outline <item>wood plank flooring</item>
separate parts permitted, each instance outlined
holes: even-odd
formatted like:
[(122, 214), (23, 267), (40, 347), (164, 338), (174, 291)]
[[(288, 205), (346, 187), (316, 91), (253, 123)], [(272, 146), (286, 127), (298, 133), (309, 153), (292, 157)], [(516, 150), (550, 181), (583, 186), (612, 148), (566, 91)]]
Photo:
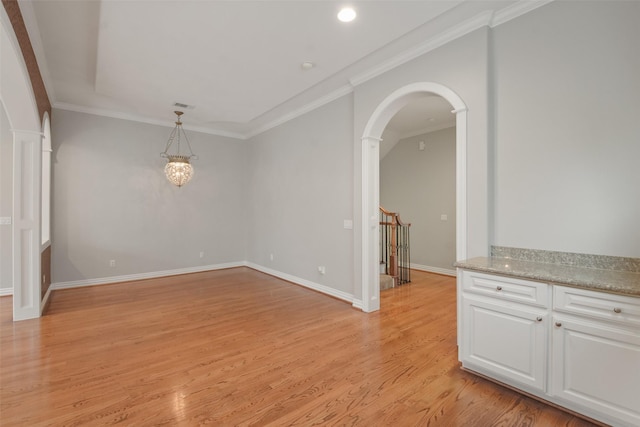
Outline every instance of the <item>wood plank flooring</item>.
[(382, 310), (367, 315), (340, 301), (247, 268), (236, 268), (146, 281), (54, 291), (48, 314), (40, 319), (12, 323), (10, 297), (0, 298), (0, 426), (82, 426), (86, 425), (177, 426), (265, 426), (588, 426), (592, 424), (461, 370), (457, 361), (455, 278), (414, 271), (411, 283), (381, 293)]

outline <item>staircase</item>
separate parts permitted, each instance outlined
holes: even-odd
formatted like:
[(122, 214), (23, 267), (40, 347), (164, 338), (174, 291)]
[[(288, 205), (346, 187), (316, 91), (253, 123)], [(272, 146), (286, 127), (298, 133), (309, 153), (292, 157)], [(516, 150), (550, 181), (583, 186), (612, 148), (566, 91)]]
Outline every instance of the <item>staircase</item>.
[(380, 290), (383, 290), (410, 282), (410, 264), (409, 231), (411, 224), (402, 222), (398, 213), (390, 212), (380, 206)]

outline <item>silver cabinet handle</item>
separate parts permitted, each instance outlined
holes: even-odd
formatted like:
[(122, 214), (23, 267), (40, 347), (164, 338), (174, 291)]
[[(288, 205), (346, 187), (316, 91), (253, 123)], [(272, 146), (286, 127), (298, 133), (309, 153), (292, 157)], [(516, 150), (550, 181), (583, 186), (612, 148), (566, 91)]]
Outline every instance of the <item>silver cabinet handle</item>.
[(497, 288), (497, 291), (501, 291), (502, 290), (502, 286), (497, 286), (496, 290)]
[(617, 307), (613, 309), (614, 312), (619, 314), (620, 313), (622, 312), (622, 309)]
[(555, 326), (557, 327), (561, 327), (562, 325), (562, 323), (560, 322), (555, 322)]
[(535, 319), (539, 322), (540, 322), (544, 319), (540, 316), (539, 316)]

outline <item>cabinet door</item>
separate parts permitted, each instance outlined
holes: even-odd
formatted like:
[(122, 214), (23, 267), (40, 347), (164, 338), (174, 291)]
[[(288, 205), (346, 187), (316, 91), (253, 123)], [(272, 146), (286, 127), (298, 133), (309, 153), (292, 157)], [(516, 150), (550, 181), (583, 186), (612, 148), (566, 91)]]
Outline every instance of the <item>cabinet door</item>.
[(463, 332), (462, 361), (464, 367), (490, 376), (508, 384), (533, 392), (545, 392), (545, 386), (547, 351), (547, 311), (519, 305), (482, 299), (465, 295), (463, 299)]
[(598, 413), (608, 416), (607, 421), (615, 425), (640, 425), (640, 332), (636, 328), (624, 329), (601, 322), (575, 318), (569, 316), (555, 315), (552, 334), (553, 344), (551, 384), (551, 392), (554, 396), (579, 405), (582, 412), (588, 415), (594, 411), (597, 418), (602, 419)]

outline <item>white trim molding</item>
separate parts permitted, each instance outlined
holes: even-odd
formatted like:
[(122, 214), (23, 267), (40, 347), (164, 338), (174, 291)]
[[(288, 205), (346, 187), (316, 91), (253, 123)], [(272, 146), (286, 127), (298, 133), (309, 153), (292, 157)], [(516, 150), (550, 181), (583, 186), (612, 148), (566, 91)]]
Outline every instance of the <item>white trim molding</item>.
[(246, 267), (310, 289), (329, 296), (351, 303), (354, 308), (362, 309), (362, 301), (354, 299), (353, 295), (342, 291), (285, 273), (262, 266), (248, 261), (241, 261), (228, 263), (178, 269), (135, 274), (74, 281), (53, 283), (50, 287), (42, 303), (43, 308), (46, 303), (52, 290), (70, 289), (91, 286), (97, 286), (148, 279), (165, 277), (177, 275), (209, 271), (241, 267)]
[(41, 225), (40, 221), (41, 211), (41, 155), (42, 133), (30, 131), (23, 132), (14, 131), (13, 138), (13, 210), (12, 214), (13, 222), (12, 228), (13, 274), (13, 317), (14, 321), (38, 318), (41, 314), (41, 275)]
[(0, 297), (7, 296), (12, 296), (13, 294), (13, 285), (12, 287), (4, 288), (0, 288)]
[(248, 261), (241, 261), (228, 263), (178, 269), (126, 275), (66, 282), (58, 282), (51, 285), (50, 289), (56, 290), (76, 288), (90, 286), (95, 286), (126, 282), (146, 279), (159, 278), (170, 276), (193, 273), (225, 269), (241, 267), (245, 266), (255, 270), (319, 292), (353, 304), (357, 307), (358, 301), (354, 300), (353, 295), (330, 287), (262, 266)]
[(248, 139), (287, 122), (323, 106), (329, 103), (353, 92), (353, 86), (347, 84), (319, 98), (276, 119), (254, 129), (245, 134), (243, 138)]
[(450, 276), (456, 277), (457, 273), (455, 269), (450, 269), (452, 270), (442, 268), (423, 265), (412, 263), (410, 263), (410, 268), (415, 270), (433, 273)]
[(493, 28), (518, 17), (532, 11), (553, 1), (554, 0), (522, 0), (495, 13), (489, 25)]
[(50, 289), (56, 290), (101, 285), (155, 278), (208, 271), (232, 268), (244, 266), (246, 262), (232, 262), (230, 263), (218, 264), (169, 270), (135, 274), (93, 279), (80, 280), (67, 282), (62, 282), (52, 283)]
[(354, 86), (360, 85), (378, 76), (402, 65), (465, 35), (482, 27), (489, 26), (493, 17), (493, 12), (487, 11), (479, 14), (429, 39), (374, 67), (349, 79), (350, 83)]
[(320, 284), (269, 268), (247, 261), (243, 265), (255, 270), (287, 281), (336, 298), (351, 303), (355, 306), (356, 302), (351, 294)]
[[(104, 109), (100, 108), (81, 106), (75, 104), (60, 102), (55, 102), (52, 106), (52, 108), (69, 111), (125, 120), (154, 125), (166, 127), (170, 127), (174, 126), (174, 122), (170, 120), (160, 120), (133, 114)], [(183, 124), (183, 128), (190, 131), (219, 136), (227, 137), (242, 140), (247, 139), (245, 135), (240, 133), (218, 130), (206, 127)]]

